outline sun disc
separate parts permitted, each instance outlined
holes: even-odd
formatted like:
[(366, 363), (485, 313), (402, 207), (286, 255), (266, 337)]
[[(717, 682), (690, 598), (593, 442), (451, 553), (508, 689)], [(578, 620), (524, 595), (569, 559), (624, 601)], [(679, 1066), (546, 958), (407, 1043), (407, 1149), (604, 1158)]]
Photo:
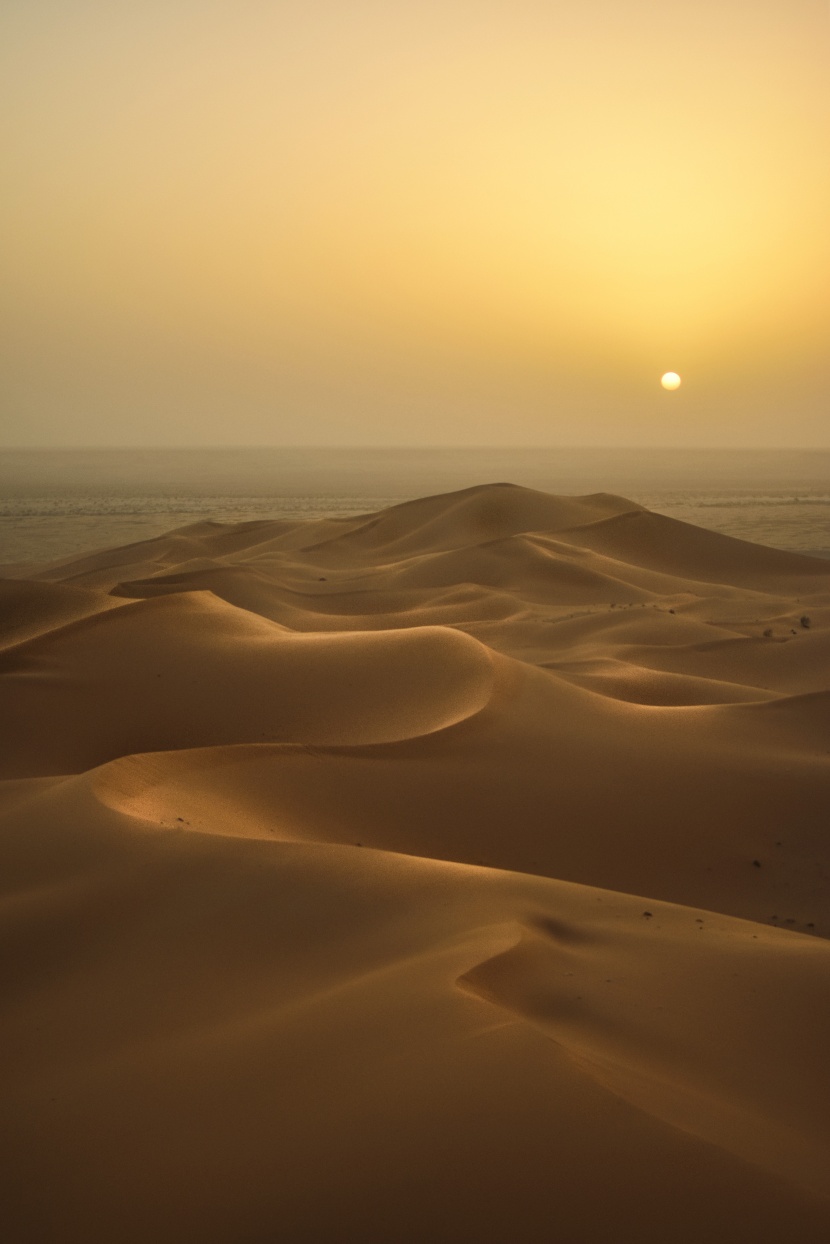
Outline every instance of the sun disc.
[(681, 384), (681, 377), (675, 372), (666, 372), (661, 378), (661, 384), (664, 389), (672, 391), (677, 389)]

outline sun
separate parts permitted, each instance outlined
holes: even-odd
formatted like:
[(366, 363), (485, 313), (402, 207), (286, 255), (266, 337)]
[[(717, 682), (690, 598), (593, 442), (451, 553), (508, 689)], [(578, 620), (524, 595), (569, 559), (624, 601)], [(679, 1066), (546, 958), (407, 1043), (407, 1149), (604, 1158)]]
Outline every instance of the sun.
[(681, 383), (681, 377), (675, 372), (666, 372), (661, 378), (661, 384), (664, 389), (672, 391), (680, 387)]

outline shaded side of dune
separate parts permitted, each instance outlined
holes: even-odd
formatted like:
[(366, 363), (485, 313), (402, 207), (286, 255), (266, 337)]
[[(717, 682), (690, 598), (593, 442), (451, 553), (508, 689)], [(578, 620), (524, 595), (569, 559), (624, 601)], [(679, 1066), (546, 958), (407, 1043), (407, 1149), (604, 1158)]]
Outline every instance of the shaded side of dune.
[(0, 579), (0, 942), (3, 956), (0, 1187), (5, 1232), (18, 1243), (214, 1244), (271, 1240), (478, 1244), (732, 1241), (751, 1244), (830, 1238), (828, 1092), (830, 937), (830, 563), (752, 545), (671, 521), (608, 493), (574, 499), (495, 483), (341, 520), (193, 525), (160, 538)]

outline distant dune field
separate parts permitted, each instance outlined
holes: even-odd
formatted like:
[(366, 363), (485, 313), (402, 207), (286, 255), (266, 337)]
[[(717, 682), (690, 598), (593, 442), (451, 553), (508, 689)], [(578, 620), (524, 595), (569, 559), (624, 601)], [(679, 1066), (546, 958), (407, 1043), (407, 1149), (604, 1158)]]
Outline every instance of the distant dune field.
[(11, 1244), (82, 1241), (92, 1244), (427, 1244), (783, 1243), (830, 1240), (830, 562), (697, 529), (610, 494), (563, 498), (504, 483), (421, 499), (357, 518), (191, 525), (162, 537), (0, 579), (0, 936), (3, 952), (0, 1220)]

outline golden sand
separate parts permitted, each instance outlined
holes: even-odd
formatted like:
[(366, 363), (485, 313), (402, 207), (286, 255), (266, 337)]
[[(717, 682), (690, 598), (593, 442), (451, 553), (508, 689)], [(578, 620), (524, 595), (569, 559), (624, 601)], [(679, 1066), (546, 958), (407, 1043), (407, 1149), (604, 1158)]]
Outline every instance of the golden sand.
[(556, 497), (508, 485), (486, 485), (353, 519), (198, 526), (0, 581), (0, 929), (2, 933), (2, 1232), (9, 1241), (183, 1244), (413, 1244), (794, 1242), (830, 1239), (830, 607), (830, 563), (734, 540), (661, 517), (617, 496)]

